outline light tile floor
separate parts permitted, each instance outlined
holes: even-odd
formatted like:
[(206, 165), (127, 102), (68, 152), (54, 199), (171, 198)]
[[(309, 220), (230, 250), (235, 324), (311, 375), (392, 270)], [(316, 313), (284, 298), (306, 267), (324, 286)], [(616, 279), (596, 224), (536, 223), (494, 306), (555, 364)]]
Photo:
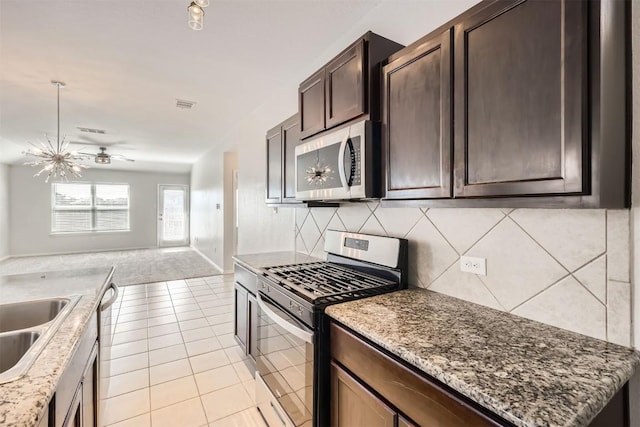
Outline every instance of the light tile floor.
[(118, 299), (111, 309), (110, 333), (112, 337), (112, 345), (103, 349), (101, 369), (102, 426), (136, 427), (155, 426), (188, 427), (210, 426), (265, 427), (264, 423), (255, 405), (255, 378), (243, 361), (245, 357), (233, 337), (233, 275), (181, 280), (123, 287)]

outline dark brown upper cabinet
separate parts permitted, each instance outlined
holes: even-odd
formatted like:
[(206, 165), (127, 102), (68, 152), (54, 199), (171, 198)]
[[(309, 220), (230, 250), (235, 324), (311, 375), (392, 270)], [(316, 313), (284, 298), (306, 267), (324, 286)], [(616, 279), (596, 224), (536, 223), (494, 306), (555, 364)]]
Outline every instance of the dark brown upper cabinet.
[(295, 183), (296, 179), (295, 172), (295, 147), (301, 143), (299, 120), (297, 114), (282, 123), (283, 171), (283, 181), (282, 198), (285, 203), (295, 202)]
[(325, 127), (330, 128), (365, 113), (365, 104), (363, 59), (364, 40), (359, 40), (356, 44), (349, 48), (325, 67), (325, 89), (326, 93)]
[(295, 147), (301, 143), (299, 126), (298, 113), (267, 132), (266, 137), (266, 203), (274, 204), (302, 203), (295, 200)]
[(386, 176), (386, 198), (445, 198), (452, 197), (451, 172), (452, 147), (451, 130), (451, 105), (452, 73), (451, 60), (452, 31), (448, 30), (425, 41), (411, 51), (392, 61), (383, 68), (383, 139)]
[(299, 85), (299, 106), (301, 139), (309, 137), (360, 116), (367, 115), (370, 120), (380, 121), (380, 63), (388, 58), (391, 54), (400, 50), (403, 46), (369, 31), (333, 59), (325, 66)]
[(456, 25), (455, 54), (456, 81), (454, 99), (456, 111), (455, 195), (461, 197), (560, 194), (582, 194), (586, 188), (583, 155), (588, 149), (588, 141), (584, 126), (588, 111), (587, 74), (587, 2), (566, 0), (558, 1), (520, 1), (499, 1)]
[(628, 207), (630, 202), (629, 47), (629, 3), (614, 0), (584, 1), (560, 0), (488, 0), (480, 3), (389, 58), (384, 70), (383, 129), (386, 187), (384, 206), (399, 206), (407, 204), (438, 207), (564, 207), (617, 208)]
[(283, 162), (282, 155), (282, 129), (280, 124), (267, 132), (266, 139), (266, 203), (280, 203), (282, 198), (282, 166)]
[(325, 129), (325, 75), (324, 68), (310, 77), (301, 84), (299, 88), (299, 102), (300, 124), (301, 136), (304, 137), (318, 133)]

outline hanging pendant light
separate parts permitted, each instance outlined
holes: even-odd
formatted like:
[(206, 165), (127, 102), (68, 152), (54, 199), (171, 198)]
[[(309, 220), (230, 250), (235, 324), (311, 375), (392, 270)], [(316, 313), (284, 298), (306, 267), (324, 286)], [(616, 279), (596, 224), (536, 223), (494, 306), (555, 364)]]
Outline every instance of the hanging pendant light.
[(61, 179), (67, 181), (69, 176), (76, 177), (81, 177), (81, 170), (89, 167), (76, 162), (88, 158), (76, 152), (67, 150), (69, 143), (65, 142), (64, 138), (60, 141), (60, 88), (65, 87), (65, 83), (58, 81), (51, 81), (51, 83), (57, 86), (57, 135), (56, 144), (53, 144), (46, 134), (45, 137), (47, 140), (47, 144), (40, 142), (40, 147), (30, 144), (34, 147), (23, 152), (26, 155), (35, 157), (39, 160), (23, 163), (26, 165), (43, 168), (33, 176), (39, 176), (45, 172), (47, 176), (44, 182), (48, 182), (51, 177)]
[(203, 24), (204, 12), (202, 8), (196, 1), (192, 1), (188, 8), (189, 26), (192, 29), (197, 31), (203, 29)]

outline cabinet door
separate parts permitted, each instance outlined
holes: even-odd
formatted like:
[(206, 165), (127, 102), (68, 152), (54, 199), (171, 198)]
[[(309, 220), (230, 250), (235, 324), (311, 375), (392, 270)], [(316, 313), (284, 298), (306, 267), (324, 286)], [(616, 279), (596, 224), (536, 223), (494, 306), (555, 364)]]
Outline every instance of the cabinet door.
[(266, 139), (266, 203), (280, 203), (282, 195), (282, 136), (281, 127), (278, 126), (267, 132)]
[(234, 335), (238, 343), (246, 354), (247, 348), (248, 327), (247, 318), (247, 298), (248, 292), (243, 287), (236, 283), (234, 289), (234, 304), (235, 308), (234, 317)]
[(248, 310), (248, 314), (247, 318), (248, 322), (247, 332), (248, 330), (247, 349), (248, 354), (255, 363), (257, 356), (257, 344), (258, 334), (257, 330), (258, 326), (258, 311), (257, 298), (247, 292)]
[(451, 133), (451, 55), (452, 31), (448, 30), (443, 34), (425, 42), (414, 51), (393, 61), (384, 67), (383, 120), (386, 175), (386, 197), (394, 199), (411, 198), (447, 198), (452, 196), (451, 155), (452, 146)]
[(396, 423), (396, 412), (375, 396), (346, 372), (332, 361), (331, 366), (331, 411), (332, 427), (339, 427), (364, 426), (371, 427), (394, 427)]
[(67, 414), (64, 421), (62, 425), (64, 427), (83, 427), (82, 406), (82, 386), (83, 385), (79, 384), (73, 397), (71, 405), (68, 410)]
[(295, 171), (295, 147), (301, 143), (298, 114), (282, 123), (283, 161), (283, 185), (282, 202), (295, 202), (295, 184), (296, 180)]
[(83, 377), (82, 386), (82, 408), (83, 427), (98, 427), (98, 411), (99, 393), (98, 388), (99, 384), (98, 357), (98, 343), (96, 343), (90, 357)]
[(325, 69), (326, 83), (325, 82), (326, 98), (325, 114), (326, 116), (325, 127), (330, 128), (365, 113), (365, 91), (363, 54), (364, 46), (364, 40), (360, 40), (355, 44), (327, 65)]
[(299, 106), (300, 122), (301, 138), (305, 138), (321, 131), (325, 129), (325, 71), (322, 69), (302, 83), (299, 88)]
[(587, 153), (583, 122), (587, 114), (586, 75), (586, 59), (587, 1), (532, 1), (513, 0), (493, 3), (456, 26), (455, 33), (455, 197), (526, 195), (580, 193), (588, 187), (583, 182), (583, 155)]

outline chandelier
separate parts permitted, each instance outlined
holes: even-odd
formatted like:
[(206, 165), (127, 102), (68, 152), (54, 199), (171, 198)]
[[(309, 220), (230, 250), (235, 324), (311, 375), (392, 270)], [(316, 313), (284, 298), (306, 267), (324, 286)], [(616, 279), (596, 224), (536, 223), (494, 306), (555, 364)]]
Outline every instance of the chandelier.
[(209, 0), (193, 0), (190, 4), (188, 8), (188, 23), (190, 28), (197, 31), (202, 30), (203, 26), (204, 12), (203, 8), (209, 6)]
[(76, 177), (81, 177), (81, 170), (89, 167), (76, 162), (87, 158), (87, 157), (74, 151), (67, 151), (69, 143), (65, 142), (64, 138), (60, 141), (60, 88), (65, 87), (65, 83), (58, 81), (51, 81), (51, 83), (57, 86), (57, 135), (56, 144), (53, 144), (46, 134), (47, 143), (41, 142), (39, 147), (32, 143), (33, 148), (27, 149), (23, 154), (37, 158), (37, 160), (26, 162), (25, 165), (40, 167), (42, 169), (33, 176), (36, 177), (46, 173), (45, 183), (48, 182), (51, 177), (67, 181), (69, 176)]

